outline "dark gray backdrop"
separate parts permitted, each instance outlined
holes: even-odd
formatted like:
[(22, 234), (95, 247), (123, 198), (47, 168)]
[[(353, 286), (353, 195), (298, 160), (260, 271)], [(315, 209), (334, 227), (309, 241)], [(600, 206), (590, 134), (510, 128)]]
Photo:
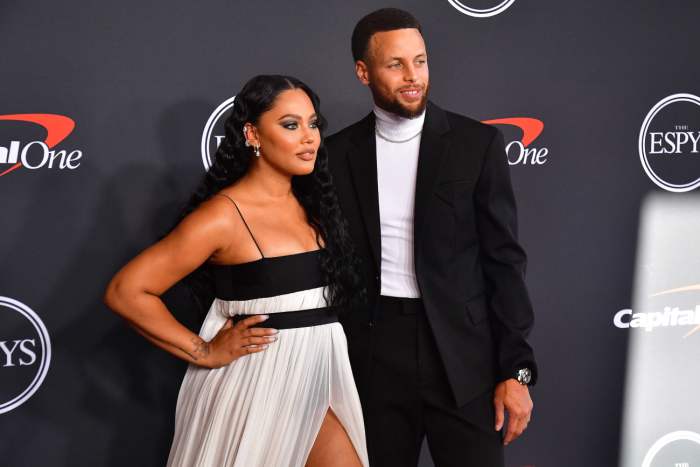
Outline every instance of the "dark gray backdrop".
[[(531, 339), (539, 360), (541, 379), (534, 391), (534, 419), (524, 437), (507, 448), (508, 467), (613, 466), (618, 462), (627, 332), (611, 325), (615, 311), (630, 306), (639, 205), (646, 193), (659, 190), (642, 171), (637, 152), (637, 137), (642, 120), (656, 101), (676, 92), (700, 93), (697, 26), (700, 4), (691, 1), (579, 2), (517, 0), (505, 13), (489, 18), (474, 18), (460, 13), (445, 0), (395, 1), (390, 5), (369, 1), (234, 1), (104, 2), (5, 0), (0, 7), (0, 114), (53, 113), (72, 117), (77, 127), (59, 147), (84, 151), (78, 170), (19, 170), (0, 177), (0, 293), (29, 305), (44, 321), (53, 342), (53, 357), (47, 377), (35, 395), (19, 407), (0, 416), (0, 464), (9, 466), (162, 465), (172, 436), (174, 403), (184, 366), (138, 336), (103, 307), (100, 296), (109, 278), (122, 264), (165, 231), (203, 172), (199, 149), (201, 131), (211, 112), (255, 73), (285, 73), (304, 79), (319, 95), (332, 132), (361, 118), (372, 106), (368, 92), (354, 77), (349, 40), (355, 22), (369, 11), (387, 5), (411, 10), (423, 23), (430, 59), (432, 99), (443, 107), (477, 118), (532, 117), (544, 122), (544, 131), (531, 146), (548, 148), (547, 164), (536, 166), (513, 165), (511, 172), (519, 206), (520, 234), (530, 258), (528, 279), (537, 319)], [(0, 121), (0, 146), (6, 146), (23, 128)], [(503, 126), (508, 140), (519, 139), (517, 131)], [(487, 7), (497, 2), (473, 1), (472, 6)], [(0, 380), (12, 376), (0, 366)], [(424, 451), (422, 466), (433, 465)]]

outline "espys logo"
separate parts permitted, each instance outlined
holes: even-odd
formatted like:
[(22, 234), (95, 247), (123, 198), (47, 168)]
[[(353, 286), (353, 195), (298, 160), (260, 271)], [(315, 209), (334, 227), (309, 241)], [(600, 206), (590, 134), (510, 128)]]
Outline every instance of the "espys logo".
[(659, 187), (672, 192), (688, 192), (700, 186), (700, 97), (690, 94), (674, 94), (659, 101), (646, 116), (641, 127), (638, 140), (638, 149), (642, 167), (651, 180)]
[(700, 457), (700, 434), (690, 431), (675, 431), (662, 437), (653, 444), (645, 456), (640, 467), (695, 467), (697, 462)]
[(544, 165), (547, 161), (549, 149), (545, 147), (529, 147), (537, 139), (544, 129), (544, 123), (537, 119), (526, 117), (518, 117), (514, 118), (505, 118), (481, 121), (482, 123), (494, 125), (505, 125), (519, 128), (522, 132), (521, 140), (514, 140), (508, 143), (505, 148), (508, 161), (510, 165)]
[(235, 95), (226, 100), (213, 111), (205, 125), (201, 140), (201, 153), (202, 161), (206, 171), (212, 166), (212, 158), (221, 142), (224, 138), (224, 123), (234, 105)]
[[(617, 312), (614, 317), (614, 325), (619, 328), (625, 329), (630, 328), (642, 328), (649, 332), (659, 327), (695, 326), (682, 337), (686, 338), (700, 331), (700, 305), (695, 305), (695, 307), (683, 309), (677, 306), (665, 305), (662, 309), (664, 311), (639, 312), (635, 313), (630, 309), (624, 309)], [(666, 297), (670, 295), (681, 294), (694, 291), (700, 291), (700, 284), (687, 286), (666, 290), (653, 294), (650, 298), (661, 297)]]
[(16, 408), (26, 401), (35, 393), (42, 383), (48, 371), (51, 358), (51, 345), (47, 329), (37, 314), (25, 304), (11, 298), (0, 296), (0, 414), (8, 412)]
[(36, 125), (43, 127), (46, 133), (44, 140), (32, 140), (22, 143), (21, 138), (11, 137), (8, 146), (0, 146), (0, 176), (3, 176), (23, 167), (30, 170), (45, 169), (72, 170), (78, 168), (83, 153), (79, 150), (74, 150), (69, 152), (65, 150), (53, 150), (53, 148), (69, 136), (75, 127), (75, 123), (72, 119), (65, 116), (53, 114), (12, 114), (10, 115), (0, 115), (0, 121), (30, 123), (32, 127)]
[[(504, 0), (494, 5), (493, 6), (493, 1), (490, 2), (470, 0), (471, 5), (466, 5), (463, 1), (457, 0), (448, 0), (453, 7), (462, 13), (473, 17), (484, 18), (494, 16), (501, 13), (507, 9), (513, 4), (515, 0)], [(478, 8), (474, 6), (474, 3), (487, 3), (491, 5), (484, 7), (482, 6)]]

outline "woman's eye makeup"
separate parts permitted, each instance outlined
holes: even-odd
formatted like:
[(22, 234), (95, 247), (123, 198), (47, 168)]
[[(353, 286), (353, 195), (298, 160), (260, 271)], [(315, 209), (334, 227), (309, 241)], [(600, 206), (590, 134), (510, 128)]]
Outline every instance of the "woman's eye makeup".
[[(290, 130), (294, 130), (298, 128), (299, 127), (299, 123), (295, 121), (289, 121), (285, 122), (282, 122), (281, 125), (285, 128)], [(314, 120), (309, 123), (309, 127), (314, 129), (319, 127), (319, 120)]]

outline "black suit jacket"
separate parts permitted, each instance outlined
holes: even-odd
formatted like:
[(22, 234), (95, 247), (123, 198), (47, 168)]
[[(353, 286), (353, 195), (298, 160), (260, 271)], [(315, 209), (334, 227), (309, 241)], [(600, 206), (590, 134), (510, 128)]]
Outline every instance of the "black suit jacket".
[[(457, 404), (461, 405), (494, 386), (496, 382), (513, 377), (517, 369), (526, 366), (532, 369), (536, 379), (536, 367), (532, 350), (525, 340), (533, 324), (533, 312), (524, 281), (526, 254), (517, 241), (516, 209), (502, 135), (497, 129), (460, 115), (445, 111), (432, 103), (428, 103), (420, 145), (415, 196), (414, 229), (414, 257), (416, 274), (427, 317), (431, 325)], [(368, 306), (348, 313), (342, 320), (347, 335), (351, 361), (361, 393), (367, 381), (371, 358), (371, 333), (373, 316), (380, 289), (380, 269), (381, 247), (377, 176), (374, 113), (326, 139), (330, 167), (342, 210), (349, 223), (350, 231), (360, 258), (369, 298)]]

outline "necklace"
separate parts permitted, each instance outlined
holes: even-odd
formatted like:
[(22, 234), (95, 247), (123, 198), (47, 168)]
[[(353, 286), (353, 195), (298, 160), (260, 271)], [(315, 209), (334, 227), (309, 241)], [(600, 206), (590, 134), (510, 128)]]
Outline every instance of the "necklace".
[(378, 136), (386, 141), (394, 143), (402, 143), (407, 142), (413, 139), (422, 133), (422, 130), (413, 135), (406, 139), (401, 140), (397, 140), (391, 139), (384, 135), (376, 128), (375, 127), (375, 132), (377, 136)]

